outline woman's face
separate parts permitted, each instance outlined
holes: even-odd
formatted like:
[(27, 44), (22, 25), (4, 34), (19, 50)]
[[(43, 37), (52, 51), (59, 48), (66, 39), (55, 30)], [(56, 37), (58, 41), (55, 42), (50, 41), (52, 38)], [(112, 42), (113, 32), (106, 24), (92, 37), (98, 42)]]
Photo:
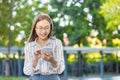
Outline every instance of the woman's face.
[(44, 40), (48, 39), (48, 36), (50, 32), (51, 27), (50, 29), (50, 24), (47, 20), (43, 19), (45, 20), (38, 21), (35, 28), (36, 32), (37, 36), (38, 34), (39, 39)]

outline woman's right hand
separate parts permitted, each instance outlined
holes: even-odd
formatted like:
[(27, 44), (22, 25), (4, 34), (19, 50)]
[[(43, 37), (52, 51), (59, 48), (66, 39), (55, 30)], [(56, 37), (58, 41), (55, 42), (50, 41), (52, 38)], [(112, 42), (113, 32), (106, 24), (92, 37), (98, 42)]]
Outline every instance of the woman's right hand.
[(37, 65), (38, 60), (41, 58), (41, 50), (38, 50), (34, 52), (34, 56), (33, 65), (34, 69)]
[(34, 55), (34, 59), (38, 59), (37, 60), (41, 58), (41, 50), (36, 50), (38, 51), (35, 51)]

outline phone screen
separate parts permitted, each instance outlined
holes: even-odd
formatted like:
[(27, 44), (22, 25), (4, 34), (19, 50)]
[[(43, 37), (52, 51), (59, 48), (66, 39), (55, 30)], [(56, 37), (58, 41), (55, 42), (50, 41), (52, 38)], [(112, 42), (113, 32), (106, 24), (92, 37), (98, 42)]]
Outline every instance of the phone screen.
[(46, 47), (42, 49), (44, 50), (42, 51), (48, 52), (52, 52), (52, 48), (50, 47)]

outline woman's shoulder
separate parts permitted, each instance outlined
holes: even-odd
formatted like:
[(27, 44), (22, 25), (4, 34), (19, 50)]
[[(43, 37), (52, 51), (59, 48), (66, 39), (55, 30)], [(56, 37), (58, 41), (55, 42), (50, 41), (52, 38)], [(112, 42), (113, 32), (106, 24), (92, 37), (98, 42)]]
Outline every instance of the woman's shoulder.
[(35, 41), (30, 41), (32, 42), (27, 42), (25, 45), (25, 47), (32, 46), (35, 44)]
[(57, 43), (61, 43), (61, 40), (57, 38), (53, 38), (55, 39), (50, 39), (54, 42)]

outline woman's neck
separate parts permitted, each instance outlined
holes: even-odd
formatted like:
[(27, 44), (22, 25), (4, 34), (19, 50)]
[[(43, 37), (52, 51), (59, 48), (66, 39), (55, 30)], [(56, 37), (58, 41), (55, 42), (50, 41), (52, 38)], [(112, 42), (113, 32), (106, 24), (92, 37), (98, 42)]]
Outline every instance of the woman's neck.
[(37, 39), (37, 43), (42, 46), (44, 46), (46, 42), (47, 42), (49, 38), (43, 40), (38, 38)]

